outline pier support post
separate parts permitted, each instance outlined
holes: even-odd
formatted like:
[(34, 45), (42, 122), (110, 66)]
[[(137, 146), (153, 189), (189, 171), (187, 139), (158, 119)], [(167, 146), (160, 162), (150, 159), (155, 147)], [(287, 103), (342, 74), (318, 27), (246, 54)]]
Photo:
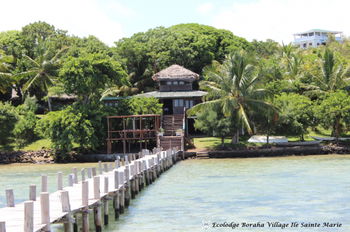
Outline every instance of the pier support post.
[(69, 192), (65, 190), (61, 190), (63, 191), (60, 191), (60, 197), (62, 209), (62, 212), (68, 212), (66, 220), (64, 223), (64, 231), (67, 232), (73, 232), (73, 225), (72, 223), (73, 219), (70, 212), (71, 212), (70, 202), (69, 197)]
[(94, 208), (94, 216), (95, 230), (96, 232), (100, 232), (102, 231), (102, 227), (101, 212), (101, 205), (99, 202)]
[(119, 173), (119, 179), (122, 186), (120, 189), (119, 194), (119, 204), (120, 202), (119, 212), (122, 213), (124, 212), (125, 204), (125, 187), (124, 189), (125, 183), (125, 172), (123, 171)]
[(109, 213), (108, 195), (109, 185), (108, 178), (109, 177), (105, 177), (104, 180), (104, 193), (107, 194), (107, 197), (103, 200), (104, 210), (104, 225), (108, 225)]
[(6, 197), (7, 207), (13, 207), (15, 206), (14, 201), (14, 196), (13, 189), (7, 189), (5, 190), (6, 192)]
[(130, 190), (130, 172), (129, 165), (126, 165), (125, 172), (125, 178), (126, 182), (125, 187), (125, 204), (126, 208), (128, 205), (129, 207), (131, 195)]
[(73, 186), (73, 182), (74, 176), (73, 174), (69, 174), (68, 177), (68, 186)]
[(92, 176), (92, 168), (88, 168), (87, 171), (87, 178), (91, 178)]
[(81, 171), (82, 182), (85, 181), (85, 168), (82, 168)]
[(113, 198), (113, 205), (115, 216), (116, 221), (119, 217), (120, 204), (119, 201), (120, 203), (119, 198), (119, 191), (116, 191), (116, 193)]
[(33, 232), (34, 226), (34, 222), (33, 218), (34, 212), (34, 202), (32, 201), (25, 201), (24, 204), (24, 232)]
[[(102, 230), (101, 210), (101, 206), (100, 201), (94, 208), (94, 218), (95, 228), (96, 232), (101, 232)], [(94, 176), (93, 182), (94, 190), (94, 199), (99, 199), (100, 197), (100, 176)]]
[(99, 174), (101, 175), (103, 172), (102, 163), (100, 160), (98, 163)]
[(6, 226), (5, 221), (0, 221), (0, 232), (6, 232)]
[(47, 175), (42, 175), (41, 178), (41, 192), (47, 192), (48, 190), (48, 186), (47, 188), (48, 184), (48, 180)]
[(50, 216), (49, 193), (47, 192), (42, 192), (41, 194), (40, 192), (40, 197), (41, 215), (41, 224), (45, 224), (46, 225), (43, 229), (43, 231), (50, 231)]
[(89, 192), (88, 183), (87, 181), (83, 181), (82, 184), (82, 204), (84, 207), (82, 211), (82, 232), (89, 232), (89, 221), (88, 204), (88, 194)]
[(99, 199), (100, 197), (100, 177), (98, 176), (94, 176), (93, 182), (94, 190), (94, 199)]
[(59, 191), (63, 189), (63, 178), (62, 180), (63, 175), (62, 172), (58, 172), (57, 175), (57, 190)]
[(76, 184), (78, 183), (78, 173), (77, 168), (73, 168), (73, 183)]
[(119, 168), (120, 166), (120, 158), (118, 155), (117, 158), (115, 161), (115, 169)]

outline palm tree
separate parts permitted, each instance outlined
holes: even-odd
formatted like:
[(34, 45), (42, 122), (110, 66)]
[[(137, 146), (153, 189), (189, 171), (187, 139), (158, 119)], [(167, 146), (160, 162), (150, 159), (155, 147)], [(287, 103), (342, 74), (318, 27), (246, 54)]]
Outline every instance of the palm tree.
[(324, 52), (320, 57), (319, 63), (321, 71), (321, 75), (314, 76), (314, 80), (315, 84), (311, 86), (313, 90), (311, 91), (316, 91), (321, 93), (332, 92), (336, 90), (344, 88), (350, 85), (348, 75), (349, 67), (345, 67), (341, 62), (336, 59), (334, 52), (327, 48)]
[(320, 62), (321, 70), (322, 70), (322, 74), (321, 78), (316, 78), (317, 83), (318, 83), (321, 90), (328, 91), (334, 91), (334, 90), (346, 87), (349, 83), (349, 79), (345, 77), (348, 73), (349, 69), (349, 67), (344, 67), (342, 63), (336, 60), (336, 58), (334, 52), (329, 50), (330, 49), (326, 49), (324, 53)]
[(204, 74), (207, 80), (200, 82), (200, 87), (208, 91), (208, 95), (206, 97), (206, 101), (193, 107), (189, 112), (192, 113), (205, 109), (205, 107), (212, 105), (220, 105), (226, 117), (233, 117), (236, 123), (236, 133), (232, 139), (233, 144), (239, 142), (239, 130), (243, 125), (247, 130), (249, 134), (253, 133), (250, 124), (249, 115), (257, 111), (266, 112), (266, 109), (275, 109), (272, 105), (263, 100), (266, 93), (265, 89), (259, 88), (258, 87), (259, 76), (254, 67), (249, 56), (244, 51), (240, 51), (228, 56), (222, 65), (216, 64), (211, 67), (204, 70)]
[(111, 96), (121, 96), (125, 97), (126, 96), (130, 96), (136, 94), (138, 91), (138, 89), (134, 87), (131, 87), (127, 85), (123, 85), (121, 86), (114, 86), (107, 89), (102, 93), (101, 100), (106, 97)]
[(60, 62), (61, 57), (68, 48), (64, 47), (55, 54), (51, 56), (51, 53), (47, 52), (41, 55), (34, 59), (24, 54), (23, 57), (27, 63), (29, 68), (25, 71), (15, 75), (18, 79), (27, 79), (22, 89), (23, 92), (26, 93), (34, 88), (38, 88), (43, 91), (47, 93), (48, 89), (57, 79)]
[[(58, 72), (60, 64), (60, 59), (65, 52), (67, 51), (68, 47), (64, 47), (57, 52), (57, 53), (52, 55), (52, 53), (48, 50), (34, 59), (26, 55), (23, 55), (23, 59), (27, 62), (28, 70), (15, 75), (16, 78), (20, 80), (24, 79), (26, 81), (22, 88), (22, 92), (25, 94), (32, 90), (38, 89), (47, 94), (50, 86), (51, 86), (57, 81), (58, 77)], [(49, 111), (51, 111), (51, 104), (50, 97), (48, 94), (47, 99), (48, 103)]]

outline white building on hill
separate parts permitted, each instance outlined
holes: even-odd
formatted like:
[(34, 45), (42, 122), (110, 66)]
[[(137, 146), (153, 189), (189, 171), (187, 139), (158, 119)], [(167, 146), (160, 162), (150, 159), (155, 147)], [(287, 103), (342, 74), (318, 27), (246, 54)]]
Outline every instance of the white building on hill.
[(321, 45), (325, 45), (327, 43), (329, 34), (330, 34), (334, 35), (335, 39), (340, 42), (343, 40), (343, 36), (342, 32), (338, 31), (332, 31), (317, 29), (311, 29), (311, 30), (299, 33), (294, 34), (294, 44), (300, 47), (300, 48), (317, 47)]

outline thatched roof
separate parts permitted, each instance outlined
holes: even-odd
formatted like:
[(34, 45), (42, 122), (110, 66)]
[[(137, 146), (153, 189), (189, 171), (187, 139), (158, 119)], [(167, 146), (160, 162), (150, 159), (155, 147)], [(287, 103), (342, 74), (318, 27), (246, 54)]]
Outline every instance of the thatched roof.
[(165, 69), (164, 69), (157, 73), (152, 76), (152, 79), (156, 81), (167, 80), (171, 80), (169, 79), (176, 80), (182, 80), (193, 81), (199, 78), (199, 75), (179, 65), (174, 64)]

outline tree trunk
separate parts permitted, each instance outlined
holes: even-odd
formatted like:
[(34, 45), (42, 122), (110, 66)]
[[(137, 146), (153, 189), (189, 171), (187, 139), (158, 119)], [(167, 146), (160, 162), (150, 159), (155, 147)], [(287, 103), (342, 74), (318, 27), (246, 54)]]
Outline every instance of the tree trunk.
[(238, 144), (239, 142), (239, 129), (237, 129), (235, 134), (232, 138), (232, 144)]
[(52, 108), (51, 99), (48, 95), (48, 106), (50, 113), (52, 110)]
[(267, 121), (267, 145), (269, 145), (270, 129), (270, 124), (268, 119)]
[(224, 145), (224, 137), (221, 137), (221, 146), (223, 149)]
[(338, 115), (336, 118), (335, 131), (336, 142), (338, 145), (340, 130), (340, 118)]

